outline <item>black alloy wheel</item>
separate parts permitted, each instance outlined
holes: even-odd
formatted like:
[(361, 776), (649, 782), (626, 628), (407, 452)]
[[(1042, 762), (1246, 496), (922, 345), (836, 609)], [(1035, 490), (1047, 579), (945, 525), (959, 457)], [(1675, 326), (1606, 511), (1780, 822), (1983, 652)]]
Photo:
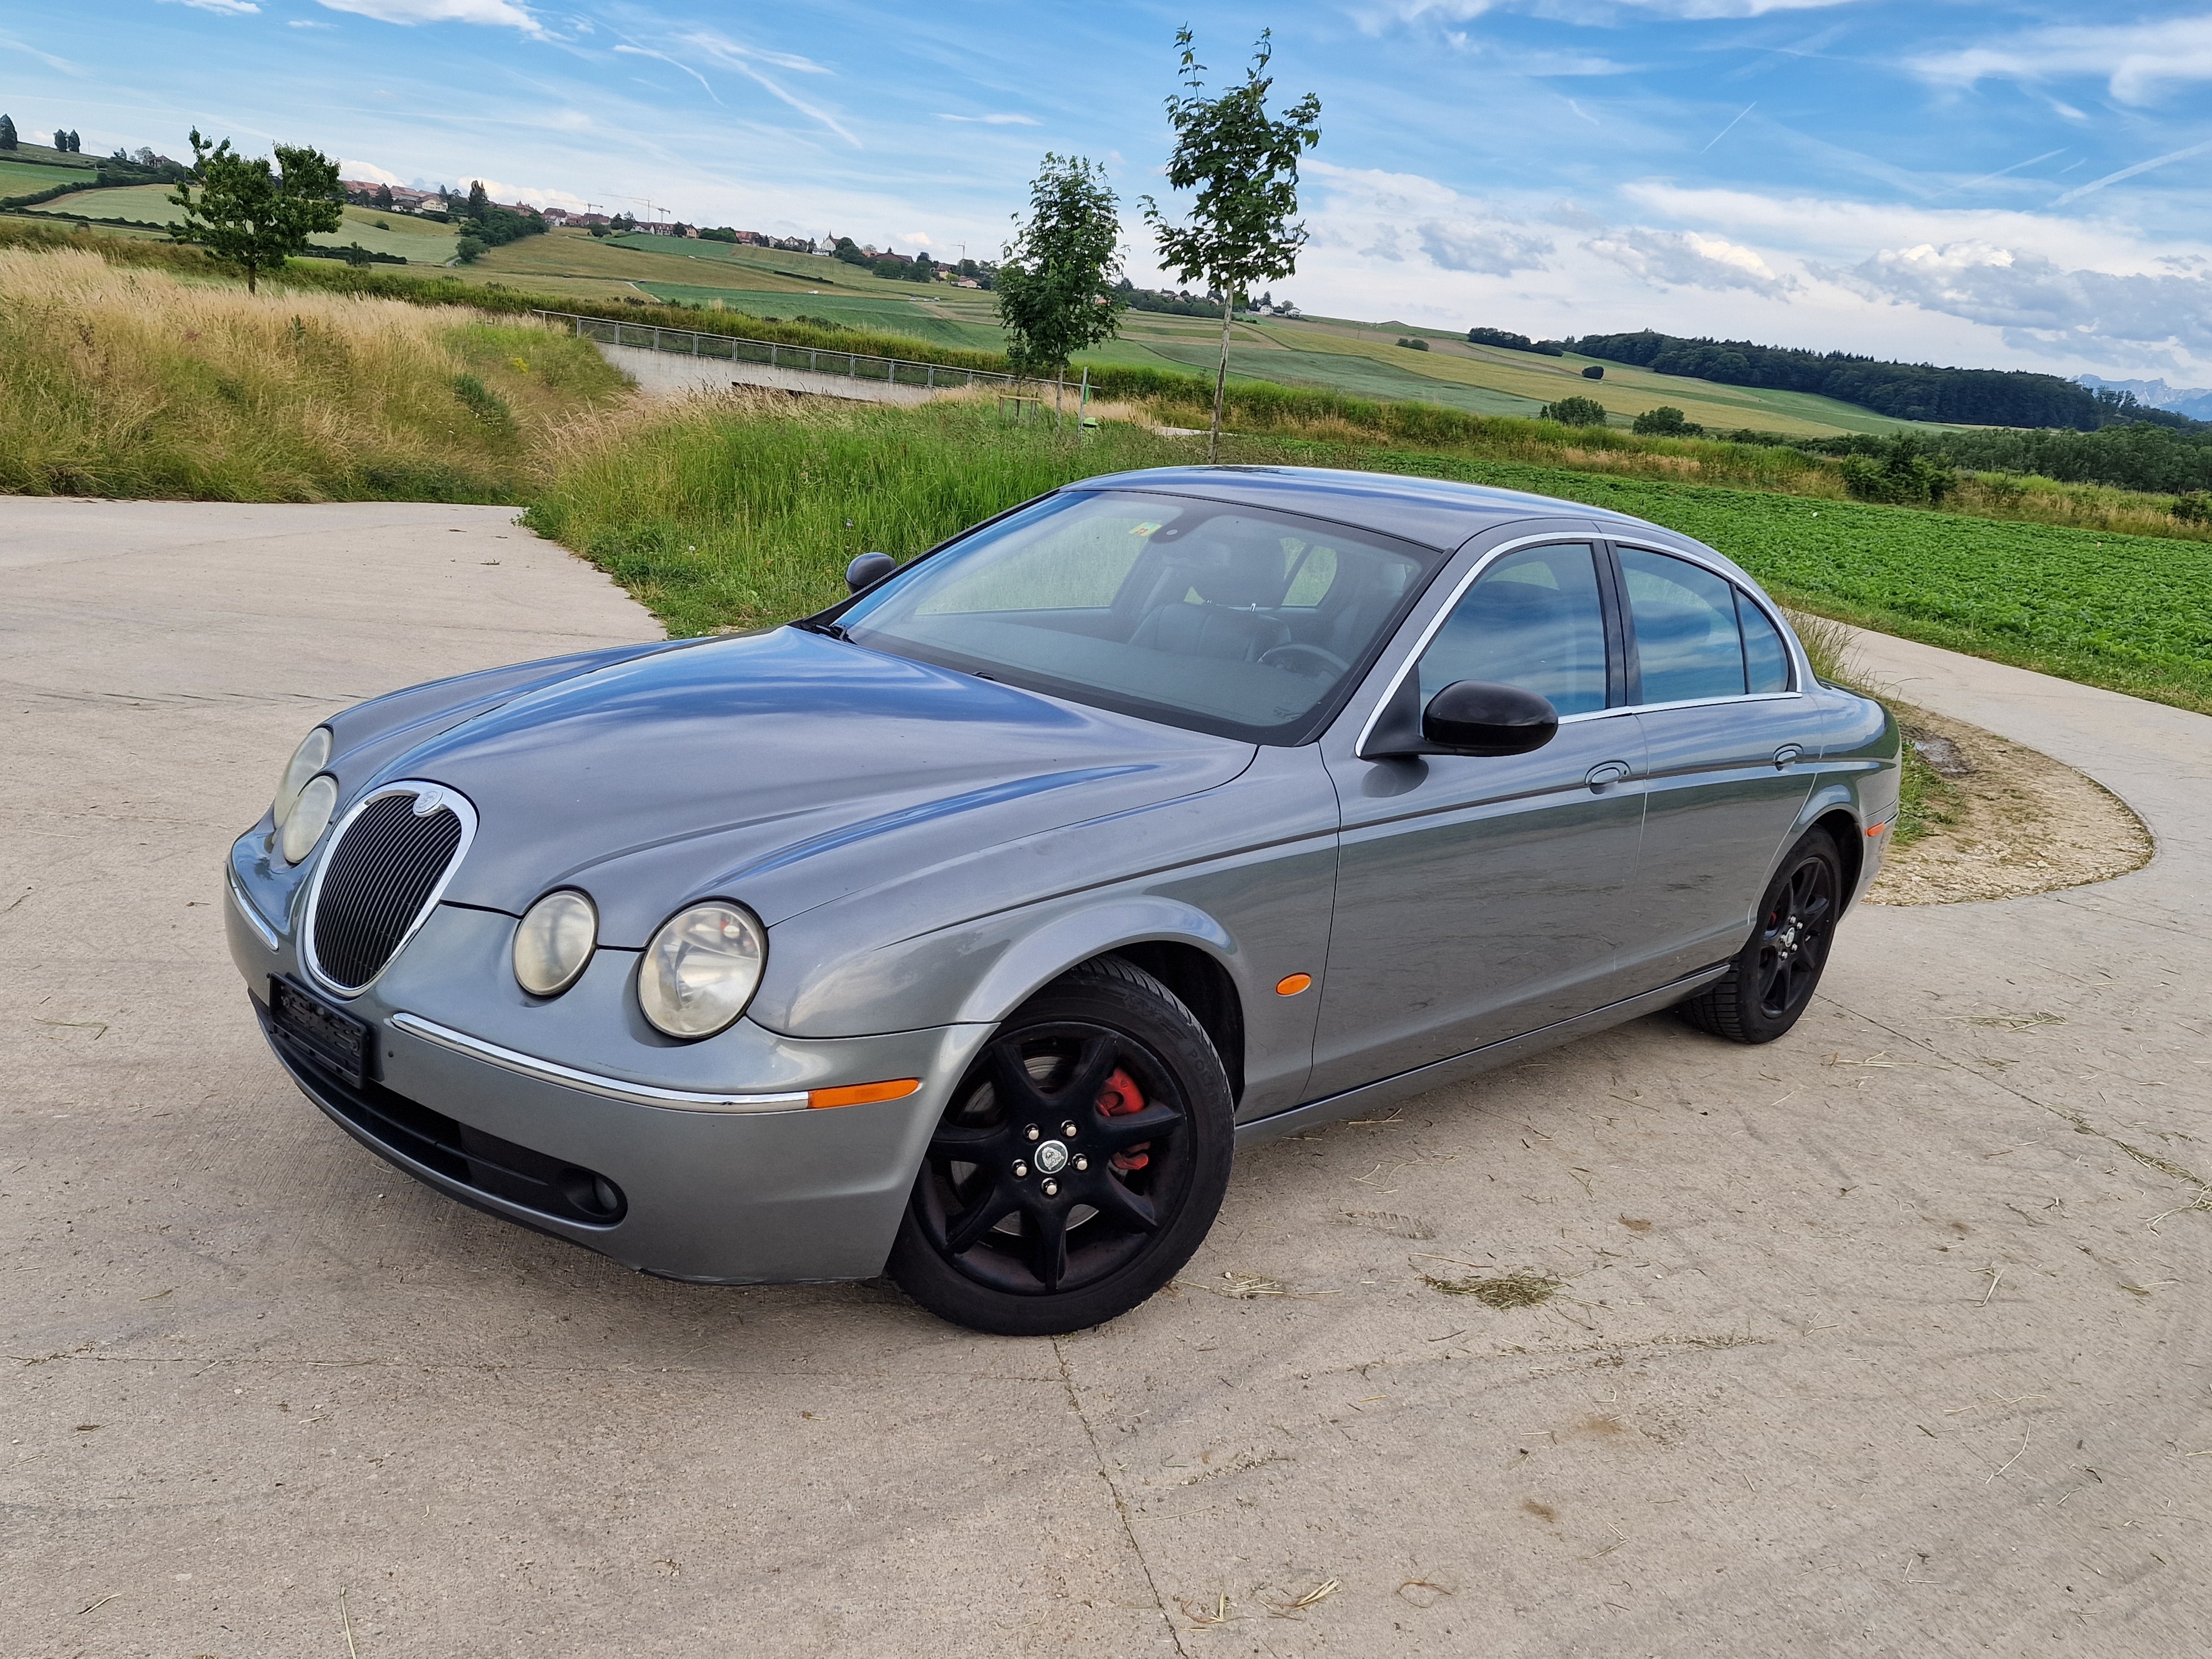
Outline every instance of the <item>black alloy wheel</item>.
[(1794, 846), (1762, 899), (1757, 927), (1726, 975), (1682, 1005), (1685, 1015), (1702, 1030), (1739, 1042), (1753, 1044), (1774, 1041), (1792, 1028), (1808, 1005), (1824, 969), (1842, 906), (1841, 858), (1831, 836), (1816, 829)]
[(1004, 1024), (968, 1070), (931, 1139), (890, 1259), (890, 1273), (916, 1302), (956, 1323), (1001, 1334), (1059, 1334), (1102, 1322), (1146, 1300), (1188, 1261), (1218, 1211), (1233, 1152), (1232, 1105), (1221, 1062), (1195, 1018), (1164, 985), (1120, 957), (1090, 962), (1044, 989)]

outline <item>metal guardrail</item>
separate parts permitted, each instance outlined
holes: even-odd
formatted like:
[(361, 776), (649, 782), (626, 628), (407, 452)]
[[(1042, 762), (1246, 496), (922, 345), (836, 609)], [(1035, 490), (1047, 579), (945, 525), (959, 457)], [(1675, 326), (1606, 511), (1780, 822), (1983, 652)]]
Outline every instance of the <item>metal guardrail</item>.
[(734, 362), (742, 362), (927, 389), (941, 389), (981, 385), (1012, 386), (1027, 383), (1011, 374), (629, 322), (620, 319), (535, 309), (532, 314), (572, 325), (574, 335), (602, 343)]

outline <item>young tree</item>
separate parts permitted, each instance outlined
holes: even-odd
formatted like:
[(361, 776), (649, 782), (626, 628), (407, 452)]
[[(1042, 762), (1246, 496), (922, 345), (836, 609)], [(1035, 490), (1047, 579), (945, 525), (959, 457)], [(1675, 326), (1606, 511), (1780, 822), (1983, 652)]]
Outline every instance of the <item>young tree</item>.
[(1004, 251), (994, 290), (997, 312), (1009, 337), (1007, 358), (1021, 373), (1054, 375), (1056, 417), (1060, 411), (1068, 360), (1074, 353), (1115, 335), (1125, 301), (1115, 283), (1121, 272), (1119, 200), (1107, 184), (1105, 172), (1084, 158), (1047, 154), (1031, 188), (1031, 215)]
[(1309, 234), (1304, 224), (1290, 222), (1297, 210), (1298, 159), (1319, 143), (1319, 97), (1310, 92), (1278, 118), (1267, 112), (1272, 32), (1263, 29), (1243, 82), (1206, 97), (1192, 30), (1185, 26), (1176, 35), (1186, 92), (1170, 96), (1164, 105), (1177, 138), (1166, 170), (1172, 189), (1197, 191), (1187, 226), (1170, 225), (1152, 198), (1145, 198), (1146, 220), (1157, 231), (1164, 263), (1182, 283), (1203, 282), (1221, 298), (1221, 347), (1208, 451), (1210, 461), (1218, 454), (1232, 317), (1237, 299), (1258, 281), (1289, 277)]
[(200, 242), (215, 256), (245, 266), (252, 293), (260, 270), (276, 267), (306, 246), (310, 233), (336, 231), (342, 222), (343, 196), (337, 163), (310, 147), (274, 146), (276, 172), (267, 160), (234, 154), (228, 138), (212, 145), (194, 128), (189, 137), (196, 159), (190, 176), (168, 199), (184, 211), (184, 218), (169, 227), (178, 240)]
[(11, 118), (4, 113), (0, 113), (0, 150), (14, 151), (19, 149), (19, 138), (16, 127)]

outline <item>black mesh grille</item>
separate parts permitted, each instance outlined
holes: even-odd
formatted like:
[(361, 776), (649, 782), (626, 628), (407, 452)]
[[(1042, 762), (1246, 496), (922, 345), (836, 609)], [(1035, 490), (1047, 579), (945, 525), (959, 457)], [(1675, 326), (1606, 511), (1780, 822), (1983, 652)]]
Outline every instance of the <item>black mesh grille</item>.
[(445, 873), (464, 832), (460, 819), (447, 807), (418, 816), (413, 794), (395, 794), (374, 800), (354, 819), (329, 854), (312, 921), (315, 962), (331, 983), (349, 989), (364, 985), (381, 970), (403, 940)]

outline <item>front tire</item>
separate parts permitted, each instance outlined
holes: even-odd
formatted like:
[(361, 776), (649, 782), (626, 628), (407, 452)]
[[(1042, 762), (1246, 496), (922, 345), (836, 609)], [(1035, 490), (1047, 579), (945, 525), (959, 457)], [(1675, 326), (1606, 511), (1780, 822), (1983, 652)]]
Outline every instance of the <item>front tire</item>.
[(1680, 1006), (1685, 1017), (1705, 1031), (1736, 1042), (1757, 1045), (1773, 1041), (1790, 1031), (1809, 1004), (1825, 967), (1841, 908), (1841, 860), (1832, 836), (1815, 829), (1793, 846), (1762, 899), (1754, 931), (1725, 975)]
[(1057, 1335), (1105, 1322), (1146, 1300), (1185, 1264), (1209, 1230), (1224, 1194), (1234, 1150), (1233, 1105), (1222, 1063), (1200, 1023), (1164, 984), (1120, 957), (1089, 962), (1043, 989), (1004, 1023), (963, 1079), (931, 1139), (889, 1261), (890, 1274), (920, 1305), (960, 1326), (1002, 1335)]

